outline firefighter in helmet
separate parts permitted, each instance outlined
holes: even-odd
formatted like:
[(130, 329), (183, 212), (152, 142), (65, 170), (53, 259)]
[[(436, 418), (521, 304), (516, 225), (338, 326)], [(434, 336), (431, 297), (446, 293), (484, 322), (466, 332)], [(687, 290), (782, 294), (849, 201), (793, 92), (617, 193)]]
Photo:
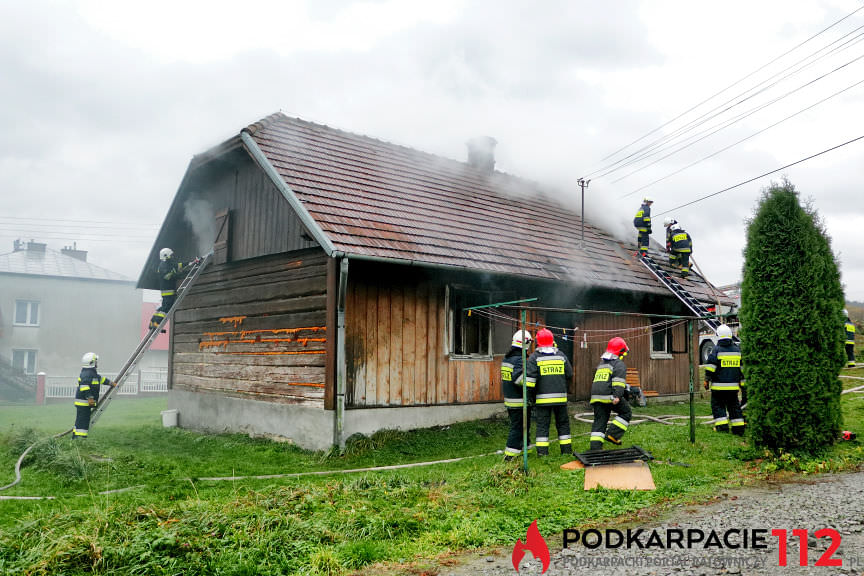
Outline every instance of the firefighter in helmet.
[(743, 435), (746, 425), (738, 397), (738, 393), (745, 384), (741, 364), (741, 353), (740, 348), (733, 340), (733, 334), (731, 328), (725, 324), (721, 324), (717, 329), (718, 343), (709, 356), (708, 362), (705, 366), (705, 388), (711, 390), (711, 406), (713, 418), (714, 430), (720, 432), (726, 432), (730, 430), (737, 435)]
[[(598, 365), (592, 382), (590, 403), (594, 412), (590, 443), (590, 450), (601, 450), (605, 440), (620, 446), (623, 434), (627, 431), (632, 415), (632, 411), (628, 401), (628, 387), (626, 381), (626, 366), (622, 359), (627, 355), (629, 349), (624, 339), (619, 337), (610, 339)], [(612, 411), (616, 412), (616, 418), (609, 422)]]
[(168, 314), (176, 299), (176, 295), (177, 281), (188, 273), (188, 267), (180, 262), (175, 262), (173, 249), (168, 248), (162, 248), (159, 253), (160, 261), (157, 268), (157, 274), (159, 278), (159, 282), (162, 301), (160, 306), (152, 316), (150, 322), (150, 328), (157, 328)]
[(673, 221), (667, 228), (667, 250), (670, 254), (669, 257), (669, 264), (679, 268), (681, 276), (685, 278), (690, 274), (690, 265), (689, 261), (693, 245), (691, 236), (685, 231), (677, 221)]
[(634, 226), (637, 230), (637, 245), (640, 255), (646, 255), (650, 244), (650, 235), (652, 231), (651, 224), (651, 207), (654, 199), (650, 196), (645, 196), (641, 205), (634, 218)]
[[(523, 428), (523, 363), (522, 358), (523, 348), (527, 351), (531, 344), (532, 338), (528, 331), (519, 330), (513, 336), (511, 347), (501, 363), (502, 392), (509, 419), (510, 425), (505, 451), (505, 460), (509, 461), (522, 452)], [(527, 426), (530, 430), (530, 406), (533, 402), (534, 391), (533, 382), (528, 387), (527, 395), (529, 406)]]
[(549, 432), (553, 415), (555, 420), (561, 454), (572, 454), (572, 443), (567, 405), (567, 388), (573, 374), (572, 366), (567, 358), (555, 345), (553, 333), (545, 328), (538, 331), (536, 335), (536, 349), (527, 360), (526, 373), (526, 385), (535, 387), (536, 448), (538, 456), (547, 456), (549, 452)]
[(845, 348), (847, 355), (847, 367), (856, 367), (854, 348), (856, 327), (851, 321), (849, 315), (848, 310), (844, 308), (843, 312), (845, 317)]
[(100, 388), (102, 385), (117, 386), (115, 383), (97, 373), (98, 355), (90, 351), (82, 356), (82, 369), (78, 379), (74, 403), (76, 410), (76, 417), (73, 432), (73, 439), (87, 439), (91, 414), (99, 399)]

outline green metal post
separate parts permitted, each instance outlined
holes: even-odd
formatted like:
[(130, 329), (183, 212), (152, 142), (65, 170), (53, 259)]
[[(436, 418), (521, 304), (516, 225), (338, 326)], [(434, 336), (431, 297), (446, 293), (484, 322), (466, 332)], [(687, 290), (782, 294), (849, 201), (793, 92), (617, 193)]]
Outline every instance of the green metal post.
[(689, 410), (690, 442), (695, 444), (695, 429), (694, 378), (693, 351), (693, 321), (692, 319), (687, 322), (688, 330), (688, 349), (689, 371)]
[(527, 367), (525, 343), (524, 335), (526, 320), (526, 310), (522, 307), (521, 314), (521, 327), (523, 344), (522, 347), (522, 375), (521, 373), (523, 396), (523, 408), (522, 413), (523, 441), (522, 447), (523, 459), (523, 466), (524, 474), (528, 475), (528, 413), (527, 390), (526, 371)]

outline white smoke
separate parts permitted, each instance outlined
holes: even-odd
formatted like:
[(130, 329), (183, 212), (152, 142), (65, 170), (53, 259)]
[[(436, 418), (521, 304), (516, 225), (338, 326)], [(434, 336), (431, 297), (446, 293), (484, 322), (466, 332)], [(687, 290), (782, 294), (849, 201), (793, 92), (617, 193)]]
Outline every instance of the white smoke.
[(215, 218), (215, 212), (212, 205), (207, 201), (194, 195), (185, 201), (184, 206), (184, 218), (191, 226), (196, 238), (197, 251), (197, 255), (203, 255), (211, 251), (215, 242), (217, 232)]

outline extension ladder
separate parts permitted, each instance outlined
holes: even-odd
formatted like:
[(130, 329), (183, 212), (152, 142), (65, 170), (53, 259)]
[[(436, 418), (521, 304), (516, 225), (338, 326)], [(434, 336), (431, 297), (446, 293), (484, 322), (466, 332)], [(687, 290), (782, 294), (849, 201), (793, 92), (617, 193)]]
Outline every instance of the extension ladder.
[(212, 251), (203, 257), (194, 261), (177, 290), (177, 297), (171, 309), (167, 311), (165, 316), (156, 327), (150, 327), (130, 358), (123, 365), (115, 380), (116, 385), (110, 388), (98, 401), (91, 415), (90, 424), (91, 428), (103, 413), (126, 378), (137, 365), (141, 358), (161, 331), (163, 325), (172, 317), (174, 312), (187, 294), (188, 289), (196, 280), (208, 263), (212, 255)]
[(671, 291), (684, 303), (687, 308), (697, 316), (715, 332), (721, 323), (709, 309), (693, 296), (676, 280), (657, 263), (651, 256), (644, 255), (639, 258), (643, 264), (647, 268)]

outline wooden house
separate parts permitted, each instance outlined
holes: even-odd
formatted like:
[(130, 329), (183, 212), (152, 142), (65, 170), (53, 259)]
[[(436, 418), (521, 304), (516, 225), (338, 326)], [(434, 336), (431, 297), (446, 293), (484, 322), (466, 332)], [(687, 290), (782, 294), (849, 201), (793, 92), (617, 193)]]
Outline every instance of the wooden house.
[[(502, 409), (498, 366), (516, 328), (514, 308), (467, 315), (466, 307), (533, 297), (530, 322), (555, 328), (559, 346), (573, 358), (576, 373), (571, 389), (573, 399), (586, 399), (595, 366), (609, 336), (622, 334), (632, 345), (627, 364), (639, 370), (643, 386), (666, 396), (687, 392), (693, 338), (688, 338), (686, 324), (663, 317), (687, 312), (681, 304), (634, 256), (634, 245), (623, 244), (588, 222), (584, 223), (570, 205), (536, 184), (495, 170), (492, 138), (470, 147), (468, 162), (460, 162), (276, 113), (245, 128), (233, 138), (193, 158), (149, 256), (155, 266), (160, 248), (168, 246), (187, 259), (214, 247), (214, 260), (196, 282), (174, 316), (169, 359), (169, 404), (180, 411), (180, 426), (200, 429), (244, 431), (288, 437), (301, 446), (318, 449), (340, 442), (353, 433), (369, 433), (379, 429), (424, 427), (487, 416)], [(682, 283), (698, 298), (713, 302), (715, 290), (696, 275)], [(153, 265), (142, 270), (139, 287), (157, 287)]]

